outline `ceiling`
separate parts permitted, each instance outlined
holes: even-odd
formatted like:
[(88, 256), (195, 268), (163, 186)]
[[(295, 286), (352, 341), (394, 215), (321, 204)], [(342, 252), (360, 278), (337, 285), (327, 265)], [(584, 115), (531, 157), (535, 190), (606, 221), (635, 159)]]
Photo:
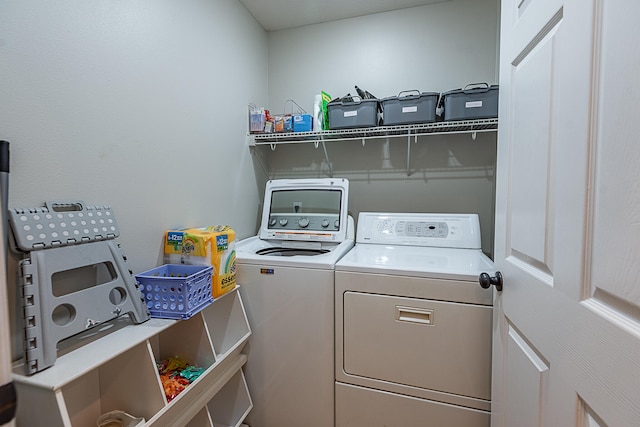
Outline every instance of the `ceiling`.
[(447, 0), (240, 0), (266, 31), (273, 31), (313, 24), (332, 21), (383, 12), (442, 2)]

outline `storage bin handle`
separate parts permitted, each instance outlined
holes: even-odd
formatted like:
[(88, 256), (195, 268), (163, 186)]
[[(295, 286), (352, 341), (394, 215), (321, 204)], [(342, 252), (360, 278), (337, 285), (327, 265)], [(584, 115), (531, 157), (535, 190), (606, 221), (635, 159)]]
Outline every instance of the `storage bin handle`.
[(351, 96), (351, 101), (345, 101), (341, 99), (340, 102), (341, 105), (348, 105), (359, 104), (362, 102), (362, 98), (360, 96), (354, 95), (355, 96)]
[[(469, 93), (485, 92), (489, 90), (489, 85), (486, 83), (473, 83), (466, 85), (463, 89), (464, 94)], [(485, 89), (483, 90), (478, 90), (480, 89)]]
[(403, 91), (399, 92), (398, 97), (398, 98), (403, 97), (403, 94), (407, 94), (409, 95), (404, 95), (405, 98), (414, 97), (419, 97), (421, 93), (419, 90), (405, 90), (407, 91)]

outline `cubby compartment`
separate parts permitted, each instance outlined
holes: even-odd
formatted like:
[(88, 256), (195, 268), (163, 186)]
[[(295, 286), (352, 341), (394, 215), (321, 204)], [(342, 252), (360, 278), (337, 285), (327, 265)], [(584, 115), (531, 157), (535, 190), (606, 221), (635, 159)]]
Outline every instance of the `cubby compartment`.
[(245, 343), (251, 333), (249, 325), (241, 299), (240, 294), (237, 290), (226, 294), (216, 299), (214, 304), (206, 308), (201, 312), (203, 316), (213, 343), (216, 357), (221, 357), (238, 349), (239, 345)]
[(115, 410), (121, 410), (135, 417), (141, 417), (147, 420), (164, 407), (165, 403), (162, 391), (158, 386), (158, 380), (155, 366), (147, 344), (143, 342), (126, 352), (108, 361), (66, 385), (61, 388), (62, 394), (72, 426), (94, 426), (100, 415)]
[(213, 427), (213, 422), (208, 411), (206, 407), (199, 411), (197, 415), (184, 427)]
[(196, 315), (191, 319), (180, 321), (170, 328), (165, 330), (153, 337), (149, 339), (152, 348), (155, 361), (159, 363), (173, 357), (179, 357), (191, 365), (206, 369), (213, 365), (216, 361), (213, 349), (212, 344), (201, 316)]
[(207, 405), (210, 415), (214, 427), (239, 427), (253, 406), (249, 393), (245, 378), (242, 370), (238, 370), (234, 375), (213, 398)]

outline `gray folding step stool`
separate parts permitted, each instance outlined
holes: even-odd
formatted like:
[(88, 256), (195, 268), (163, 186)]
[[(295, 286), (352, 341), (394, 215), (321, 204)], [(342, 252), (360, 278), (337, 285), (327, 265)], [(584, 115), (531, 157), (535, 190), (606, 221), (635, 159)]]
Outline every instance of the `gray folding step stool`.
[(126, 314), (137, 324), (149, 320), (149, 312), (132, 271), (120, 246), (114, 241), (120, 234), (111, 206), (87, 206), (81, 201), (67, 202), (46, 202), (44, 207), (24, 209), (9, 209), (9, 220), (17, 249), (24, 254), (19, 266), (22, 293), (20, 297), (24, 323), (25, 370), (27, 374), (32, 374), (53, 365), (57, 357), (57, 345), (62, 340)]

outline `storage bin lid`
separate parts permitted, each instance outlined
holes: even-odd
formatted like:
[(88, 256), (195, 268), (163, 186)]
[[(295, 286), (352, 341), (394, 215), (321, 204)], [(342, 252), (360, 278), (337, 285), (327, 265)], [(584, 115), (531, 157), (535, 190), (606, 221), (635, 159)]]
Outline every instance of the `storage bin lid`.
[(346, 102), (343, 98), (339, 98), (331, 101), (331, 102), (327, 104), (331, 106), (340, 105), (356, 105), (368, 103), (376, 103), (376, 104), (380, 101), (377, 99), (363, 99), (358, 96), (350, 96), (351, 100), (346, 100)]
[(396, 96), (382, 98), (381, 101), (382, 102), (394, 100), (406, 100), (419, 99), (425, 97), (431, 97), (433, 96), (438, 97), (440, 93), (436, 92), (420, 92), (417, 90), (411, 90), (407, 91), (402, 91)]
[[(499, 85), (490, 85), (485, 84), (476, 83), (465, 86), (465, 88), (460, 88), (441, 93), (443, 97), (448, 95), (464, 93), (467, 94), (474, 94), (481, 93), (494, 90), (498, 90)], [(483, 86), (477, 86), (481, 84)]]

